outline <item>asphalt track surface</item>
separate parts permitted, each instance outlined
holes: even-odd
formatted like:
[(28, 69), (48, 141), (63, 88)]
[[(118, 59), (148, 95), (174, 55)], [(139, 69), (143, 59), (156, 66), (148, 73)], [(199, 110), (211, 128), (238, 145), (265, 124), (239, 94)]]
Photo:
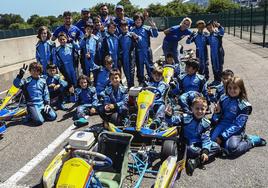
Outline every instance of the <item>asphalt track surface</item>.
[[(8, 129), (2, 140), (0, 140), (0, 182), (5, 182), (0, 187), (10, 187), (8, 183), (13, 183), (30, 187), (38, 185), (45, 169), (52, 159), (62, 148), (66, 144), (66, 140), (61, 141), (58, 137), (64, 132), (63, 138), (75, 131), (72, 119), (73, 112), (69, 112), (57, 111), (58, 117), (56, 121), (52, 122), (48, 122), (41, 126), (35, 127), (23, 125), (22, 122), (14, 122), (8, 123)], [(248, 93), (249, 99), (253, 106), (253, 114), (251, 115), (247, 124), (247, 132), (251, 134), (258, 134), (267, 139), (268, 135), (267, 127), (268, 117), (267, 107), (268, 101), (268, 62), (267, 58), (268, 50), (254, 45), (250, 45), (236, 38), (226, 35), (223, 41), (226, 54), (224, 68), (229, 68), (244, 79)], [(268, 151), (267, 147), (259, 147), (234, 160), (217, 158), (213, 163), (206, 165), (206, 170), (197, 169), (192, 177), (188, 176), (183, 172), (180, 179), (176, 183), (175, 187), (268, 187), (268, 181), (267, 177), (268, 169)], [(157, 39), (152, 39), (152, 48), (154, 52), (154, 60), (157, 60), (162, 53), (161, 45), (163, 37), (162, 32)], [(89, 117), (89, 126), (102, 122), (98, 116)], [(149, 178), (145, 178), (141, 187), (150, 187), (153, 183), (155, 179)], [(185, 48), (193, 48), (193, 45), (187, 46), (185, 44)], [(52, 152), (47, 156), (47, 151)], [(54, 145), (50, 144), (54, 141)]]

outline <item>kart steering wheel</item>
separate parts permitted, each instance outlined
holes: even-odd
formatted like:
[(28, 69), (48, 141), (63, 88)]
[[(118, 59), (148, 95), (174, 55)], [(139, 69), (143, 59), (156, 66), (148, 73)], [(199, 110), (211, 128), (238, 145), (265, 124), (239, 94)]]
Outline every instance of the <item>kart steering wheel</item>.
[(146, 86), (148, 87), (145, 87), (141, 90), (148, 90), (154, 93), (155, 93), (155, 100), (156, 100), (160, 99), (162, 94), (161, 95), (161, 91), (155, 87), (151, 86)]
[[(94, 169), (98, 169), (107, 168), (111, 167), (113, 163), (112, 159), (105, 155), (100, 153), (91, 151), (83, 150), (75, 150), (74, 153), (75, 156), (79, 156), (79, 157), (83, 156), (87, 156), (85, 157), (92, 159), (90, 158), (94, 158), (94, 159), (91, 160), (90, 163), (93, 164)], [(100, 160), (96, 160), (95, 158), (101, 159)]]

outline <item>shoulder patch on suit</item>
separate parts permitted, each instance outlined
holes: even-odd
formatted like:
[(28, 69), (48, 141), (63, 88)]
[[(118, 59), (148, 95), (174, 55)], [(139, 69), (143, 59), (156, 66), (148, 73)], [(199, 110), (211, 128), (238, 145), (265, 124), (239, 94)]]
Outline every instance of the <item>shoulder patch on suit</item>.
[(193, 119), (192, 115), (187, 114), (183, 114), (182, 118), (183, 116), (183, 122), (187, 124), (191, 122)]
[(220, 101), (223, 101), (229, 97), (227, 95), (223, 95), (220, 97)]
[(75, 94), (76, 92), (77, 94), (81, 93), (82, 89), (80, 88), (76, 88), (75, 90)]
[(25, 79), (25, 83), (28, 83), (32, 81), (32, 77), (30, 77), (32, 76), (28, 77)]
[(187, 75), (185, 72), (184, 74), (180, 75), (179, 78), (180, 80), (184, 79)]
[(196, 75), (200, 80), (204, 80), (205, 78), (203, 75), (197, 74)]
[(201, 122), (203, 127), (206, 129), (210, 127), (211, 122), (206, 118), (202, 118)]
[(248, 108), (249, 110), (249, 115), (252, 111), (252, 105), (246, 100), (241, 100), (238, 102), (238, 106), (240, 110), (245, 110), (243, 109)]

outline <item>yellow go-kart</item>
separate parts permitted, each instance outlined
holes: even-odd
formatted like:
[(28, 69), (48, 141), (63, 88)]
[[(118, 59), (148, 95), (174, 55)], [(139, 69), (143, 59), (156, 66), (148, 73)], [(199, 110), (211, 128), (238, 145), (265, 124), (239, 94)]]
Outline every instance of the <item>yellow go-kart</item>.
[(12, 86), (8, 91), (6, 97), (1, 101), (0, 106), (0, 121), (8, 121), (16, 119), (24, 116), (27, 114), (26, 105), (22, 103), (23, 95), (20, 89), (12, 85)]
[(89, 132), (80, 131), (73, 134), (69, 139), (69, 143), (52, 161), (44, 172), (42, 181), (43, 187), (48, 188), (56, 187), (57, 188), (67, 187), (84, 188), (116, 188), (125, 187), (124, 182), (127, 175), (128, 165), (128, 158), (129, 146), (132, 139), (132, 135), (126, 134), (106, 132), (101, 133), (99, 136), (96, 144), (93, 133)]

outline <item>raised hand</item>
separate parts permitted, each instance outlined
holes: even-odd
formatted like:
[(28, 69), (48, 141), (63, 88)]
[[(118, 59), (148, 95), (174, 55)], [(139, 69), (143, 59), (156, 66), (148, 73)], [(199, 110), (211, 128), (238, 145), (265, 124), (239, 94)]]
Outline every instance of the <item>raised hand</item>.
[(19, 73), (17, 77), (21, 79), (22, 79), (28, 67), (28, 65), (23, 64), (23, 66), (24, 67), (20, 68)]

